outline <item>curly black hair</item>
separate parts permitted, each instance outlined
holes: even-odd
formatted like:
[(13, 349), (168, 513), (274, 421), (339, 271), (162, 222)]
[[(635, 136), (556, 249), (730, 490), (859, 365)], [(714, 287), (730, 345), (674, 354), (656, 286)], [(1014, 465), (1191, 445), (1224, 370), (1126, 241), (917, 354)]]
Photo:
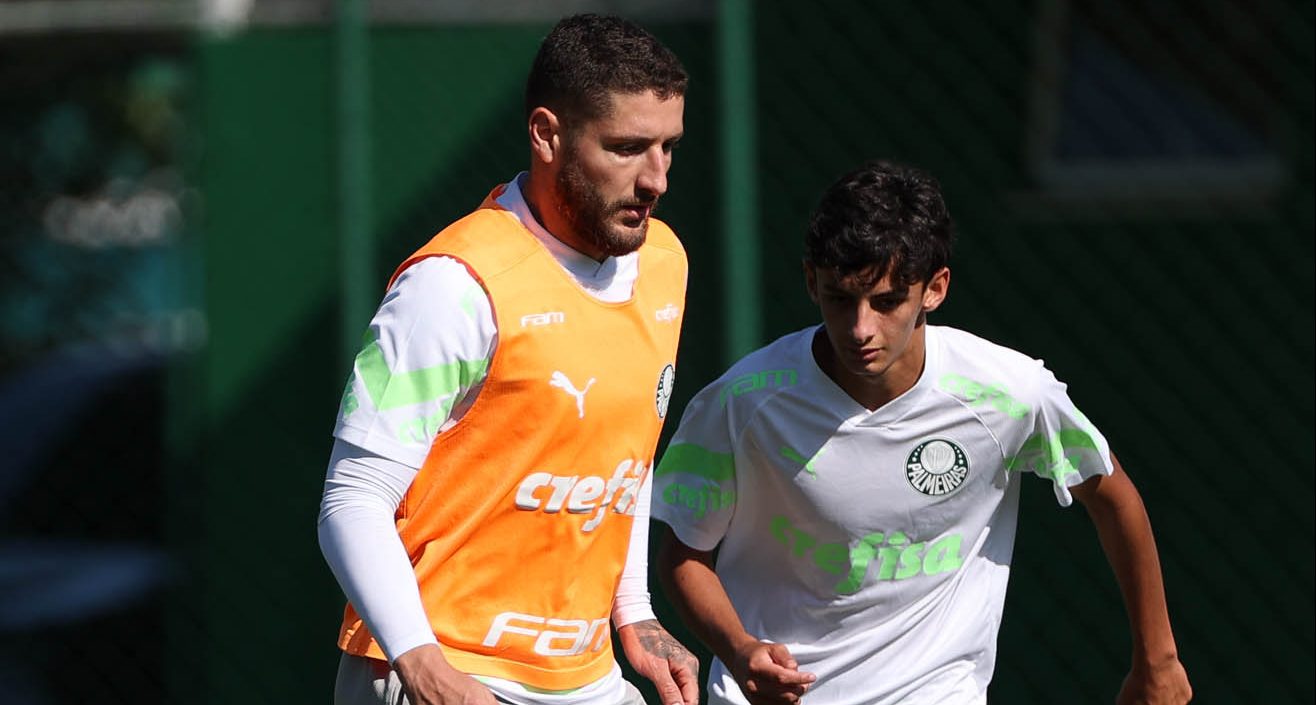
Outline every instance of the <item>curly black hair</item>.
[(949, 261), (953, 240), (953, 225), (937, 180), (919, 169), (883, 160), (873, 160), (844, 175), (826, 190), (813, 213), (805, 237), (805, 261), (815, 266), (832, 270), (842, 277), (860, 277), (869, 287), (890, 272), (892, 286), (905, 287), (927, 282)]

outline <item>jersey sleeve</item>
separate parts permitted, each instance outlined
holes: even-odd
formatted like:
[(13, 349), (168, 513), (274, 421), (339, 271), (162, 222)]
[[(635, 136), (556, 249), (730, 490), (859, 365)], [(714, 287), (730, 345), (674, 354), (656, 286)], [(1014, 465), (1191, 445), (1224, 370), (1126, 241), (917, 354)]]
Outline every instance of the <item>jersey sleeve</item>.
[(651, 509), (652, 473), (648, 473), (642, 481), (642, 486), (637, 496), (629, 546), (622, 574), (619, 580), (611, 614), (614, 627), (618, 628), (640, 621), (656, 619), (648, 590), (648, 577), (649, 532)]
[(403, 272), (387, 292), (368, 329), (343, 395), (334, 436), (378, 455), (417, 468), (422, 465), (435, 436), (459, 404), (482, 386), (497, 337), (488, 295), (461, 262), (445, 257), (432, 257), (418, 261)]
[(686, 407), (679, 426), (655, 470), (652, 500), (652, 516), (668, 524), (683, 543), (697, 550), (708, 551), (716, 547), (725, 534), (734, 511), (737, 494), (734, 453), (736, 442), (731, 425), (725, 397), (719, 398), (715, 384), (700, 392)]
[(1095, 476), (1112, 474), (1113, 468), (1107, 440), (1074, 404), (1067, 393), (1067, 387), (1040, 363), (1029, 416), (1033, 423), (1029, 433), (1013, 454), (1005, 459), (1006, 471), (1026, 472), (1051, 480), (1058, 503), (1062, 506), (1069, 506), (1073, 499), (1069, 488)]

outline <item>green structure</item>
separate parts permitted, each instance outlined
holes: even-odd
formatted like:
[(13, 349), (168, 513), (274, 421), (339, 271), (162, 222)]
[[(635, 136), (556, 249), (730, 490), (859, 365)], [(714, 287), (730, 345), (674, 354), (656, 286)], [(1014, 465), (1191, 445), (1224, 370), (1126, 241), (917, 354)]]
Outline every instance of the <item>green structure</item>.
[[(1268, 0), (1246, 14), (1231, 2), (1134, 4), (1053, 0), (1037, 4), (803, 3), (768, 0), (639, 19), (680, 54), (692, 76), (683, 140), (660, 213), (681, 235), (690, 254), (691, 278), (673, 411), (722, 371), (730, 355), (815, 321), (798, 266), (805, 219), (825, 185), (864, 158), (887, 157), (924, 167), (941, 178), (960, 234), (950, 298), (933, 321), (963, 327), (1046, 360), (1109, 439), (1142, 491), (1158, 535), (1182, 658), (1202, 702), (1312, 702), (1313, 570), (1313, 528), (1313, 47), (1311, 3)], [(16, 536), (55, 534), (44, 514), (63, 516), (62, 535), (96, 535), (106, 508), (75, 494), (97, 462), (149, 464), (137, 528), (123, 531), (171, 555), (172, 578), (122, 615), (52, 633), (55, 639), (91, 638), (88, 650), (130, 654), (94, 674), (57, 683), (55, 666), (72, 648), (33, 633), (28, 654), (52, 701), (243, 703), (326, 702), (332, 687), (341, 596), (315, 545), (315, 518), (348, 358), (395, 264), (526, 164), (521, 81), (551, 18), (377, 20), (373, 24), (259, 23), (229, 34), (185, 34), (150, 46), (184, 75), (186, 138), (175, 154), (192, 197), (169, 267), (181, 281), (174, 293), (204, 314), (205, 345), (180, 348), (135, 388), (152, 390), (149, 415), (126, 389), (69, 423), (68, 448), (44, 460), (6, 527)], [(1026, 490), (992, 700), (1003, 703), (1111, 703), (1126, 667), (1127, 632), (1115, 582), (1079, 510), (1057, 510), (1044, 481)], [(37, 63), (50, 46), (25, 38), (11, 51)], [(136, 438), (140, 457), (113, 454), (115, 435)], [(659, 613), (675, 622), (655, 583)]]

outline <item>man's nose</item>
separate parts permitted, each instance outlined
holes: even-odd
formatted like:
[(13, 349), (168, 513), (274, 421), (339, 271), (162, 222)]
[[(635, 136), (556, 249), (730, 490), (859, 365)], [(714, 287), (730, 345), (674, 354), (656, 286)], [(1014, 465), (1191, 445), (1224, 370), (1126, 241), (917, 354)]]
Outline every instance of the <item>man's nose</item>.
[(872, 339), (877, 333), (879, 321), (879, 315), (867, 303), (861, 301), (856, 307), (851, 328), (852, 339), (861, 343)]
[(636, 184), (638, 190), (649, 193), (655, 197), (663, 195), (667, 189), (667, 172), (670, 167), (670, 154), (664, 152), (660, 146), (656, 146), (647, 151)]

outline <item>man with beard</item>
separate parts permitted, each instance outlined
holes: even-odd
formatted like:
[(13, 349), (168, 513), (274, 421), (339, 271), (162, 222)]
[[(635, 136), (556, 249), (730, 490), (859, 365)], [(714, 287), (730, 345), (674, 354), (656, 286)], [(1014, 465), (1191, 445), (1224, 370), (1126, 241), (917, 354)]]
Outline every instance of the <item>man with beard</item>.
[(508, 703), (544, 705), (643, 705), (637, 689), (624, 681), (612, 653), (610, 621), (633, 668), (655, 684), (664, 705), (696, 704), (698, 661), (658, 624), (649, 605), (647, 587), (649, 472), (671, 389), (686, 279), (685, 253), (670, 228), (650, 216), (665, 188), (673, 148), (681, 136), (686, 73), (676, 57), (643, 29), (618, 18), (582, 15), (560, 21), (540, 46), (527, 83), (526, 110), (531, 156), (530, 170), (495, 188), (477, 210), (446, 228), (400, 265), (375, 316), (343, 397), (319, 520), (321, 549), (349, 600), (337, 644), (344, 651), (335, 688), (336, 703)]

